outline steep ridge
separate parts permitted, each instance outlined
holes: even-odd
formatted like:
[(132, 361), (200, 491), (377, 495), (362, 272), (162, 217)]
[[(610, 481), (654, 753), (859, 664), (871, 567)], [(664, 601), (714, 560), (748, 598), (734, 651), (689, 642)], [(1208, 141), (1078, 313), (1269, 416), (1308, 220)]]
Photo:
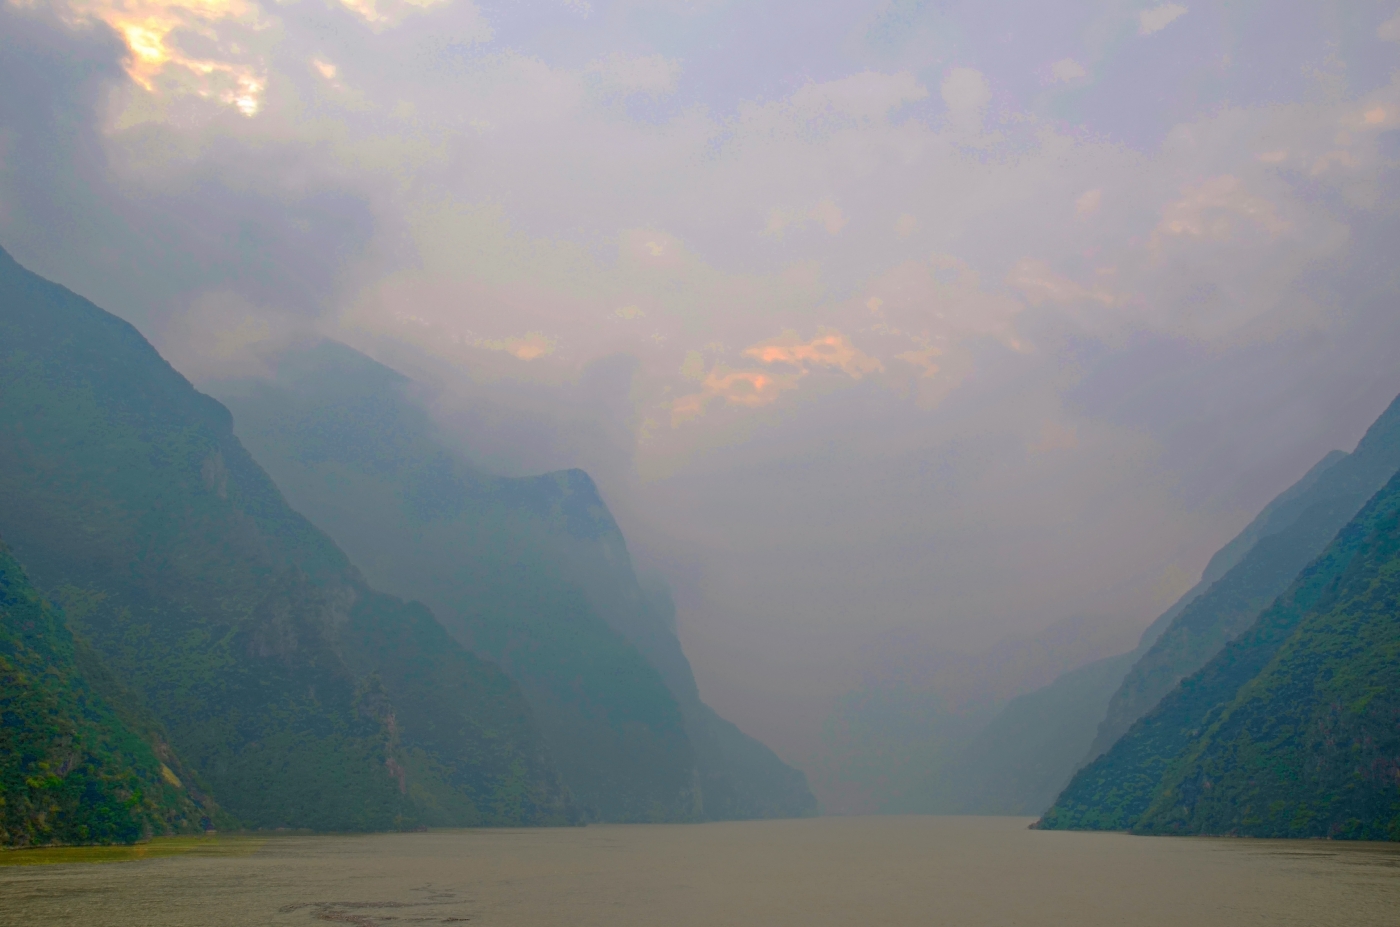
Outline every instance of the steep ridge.
[(292, 509), (234, 436), (229, 412), (174, 371), (134, 328), (63, 288), (28, 272), (0, 251), (0, 528), (37, 587), (63, 605), (69, 622), (163, 725), (176, 752), (199, 773), (221, 805), (248, 826), (353, 830), (442, 825), (564, 822), (572, 814), (525, 700), (505, 674), (457, 646), (427, 609), (372, 590), (335, 544)]
[(1182, 682), (1105, 754), (1079, 773), (1038, 825), (1048, 829), (1129, 829), (1143, 833), (1241, 834), (1254, 836), (1400, 839), (1400, 635), (1400, 476), (1395, 476), (1245, 633), (1229, 643), (1200, 671)]
[(570, 791), (590, 817), (613, 821), (684, 820), (802, 814), (815, 810), (803, 776), (703, 706), (677, 639), (666, 595), (646, 594), (636, 580), (624, 539), (587, 474), (576, 470), (512, 480), (479, 473), (445, 447), (405, 377), (340, 344), (327, 342), (280, 357), (276, 378), (210, 384), (235, 411), (240, 435), (297, 506), (321, 523), (383, 589), (424, 598), (458, 641), (498, 662), (524, 687)]
[(1108, 749), (1141, 717), (1187, 676), (1204, 666), (1228, 641), (1245, 630), (1309, 562), (1315, 558), (1381, 486), (1400, 469), (1400, 398), (1374, 422), (1352, 454), (1331, 453), (1275, 502), (1227, 550), (1237, 554), (1254, 538), (1241, 558), (1194, 600), (1187, 604), (1134, 665), (1113, 697), (1086, 761)]
[(1250, 524), (1210, 559), (1199, 582), (1150, 624), (1134, 651), (1101, 659), (1064, 674), (1049, 685), (1012, 700), (937, 777), (938, 809), (954, 813), (1003, 814), (1039, 814), (1045, 811), (1079, 768), (1104, 751), (1099, 745), (1123, 724), (1118, 715), (1133, 711), (1125, 686), (1136, 694), (1141, 688), (1124, 683), (1130, 671), (1142, 661), (1183, 612), (1242, 563), (1259, 541), (1287, 530), (1318, 498), (1316, 486), (1326, 472), (1349, 455), (1333, 450), (1290, 488), (1271, 501)]
[(194, 786), (193, 777), (166, 743), (159, 730), (99, 666), (94, 655), (73, 638), (61, 613), (40, 597), (7, 547), (0, 543), (0, 846), (129, 843), (152, 835), (203, 831), (223, 817), (210, 799)]

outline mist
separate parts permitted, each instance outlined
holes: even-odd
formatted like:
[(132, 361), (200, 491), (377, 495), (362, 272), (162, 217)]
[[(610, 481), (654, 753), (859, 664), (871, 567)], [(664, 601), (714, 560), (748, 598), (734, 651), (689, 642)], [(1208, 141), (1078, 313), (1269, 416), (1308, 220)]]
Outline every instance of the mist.
[(1350, 449), (1399, 391), (1400, 9), (1394, 2), (1194, 3), (824, 3), (633, 0), (494, 5), (463, 0), (159, 0), (4, 3), (0, 4), (0, 217), (0, 242), (18, 261), (131, 321), (195, 384), (266, 373), (285, 347), (331, 337), (405, 373), (456, 449), (484, 469), (511, 476), (579, 466), (595, 479), (642, 571), (663, 577), (676, 598), (678, 631), (706, 702), (807, 772), (829, 805), (840, 791), (822, 780), (823, 726), (850, 693), (893, 683), (938, 694), (957, 713), (1001, 703), (1092, 659), (1131, 650), (1146, 625), (1196, 583), (1210, 556), (1332, 448)]

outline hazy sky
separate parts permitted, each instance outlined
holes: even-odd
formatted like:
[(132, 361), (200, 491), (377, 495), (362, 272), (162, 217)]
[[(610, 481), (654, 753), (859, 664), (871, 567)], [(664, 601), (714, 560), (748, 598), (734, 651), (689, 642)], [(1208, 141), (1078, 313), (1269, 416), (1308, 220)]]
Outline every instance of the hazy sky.
[(505, 473), (584, 465), (598, 479), (638, 554), (676, 587), (682, 634), (708, 700), (798, 760), (828, 699), (902, 642), (969, 651), (1079, 615), (1122, 624), (1127, 639), (1192, 583), (1213, 551), (1332, 446), (1349, 448), (1400, 388), (1400, 76), (1400, 3), (1390, 2), (765, 2), (370, 0), (0, 0), (0, 243), (18, 259), (131, 320), (194, 380), (252, 371), (269, 348), (312, 331), (337, 337), (423, 379), (469, 455)]

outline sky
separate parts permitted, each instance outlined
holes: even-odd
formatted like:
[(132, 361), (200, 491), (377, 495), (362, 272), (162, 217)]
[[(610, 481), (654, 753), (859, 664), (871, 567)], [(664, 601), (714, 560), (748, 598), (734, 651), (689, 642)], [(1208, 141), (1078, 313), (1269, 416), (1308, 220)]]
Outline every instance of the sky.
[(1084, 654), (1131, 647), (1142, 628), (1196, 580), (1210, 555), (1331, 448), (1349, 448), (1400, 389), (1400, 75), (1400, 2), (1222, 2), (561, 0), (0, 0), (0, 236), (15, 258), (135, 323), (194, 382), (261, 372), (278, 347), (311, 336), (335, 337), (415, 377), (459, 448), (483, 467), (513, 475), (581, 465), (597, 479), (642, 568), (665, 576), (677, 595), (679, 630), (708, 702), (795, 762), (810, 764), (832, 699), (916, 654), (930, 665), (1068, 626), (1087, 628)]

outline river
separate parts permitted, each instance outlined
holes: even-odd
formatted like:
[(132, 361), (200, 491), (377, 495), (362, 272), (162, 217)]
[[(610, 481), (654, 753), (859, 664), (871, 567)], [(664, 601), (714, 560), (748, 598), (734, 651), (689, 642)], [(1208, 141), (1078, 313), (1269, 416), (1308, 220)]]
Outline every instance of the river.
[(725, 924), (776, 927), (947, 925), (951, 927), (1151, 927), (1400, 925), (1400, 846), (1344, 843), (1170, 838), (1030, 831), (1024, 819), (909, 816), (684, 825), (594, 826), (573, 829), (471, 830), (353, 836), (284, 836), (210, 844), (211, 851), (123, 862), (0, 866), (0, 924), (106, 927), (266, 927), (270, 925), (403, 925), (467, 923), (477, 926), (718, 927)]

